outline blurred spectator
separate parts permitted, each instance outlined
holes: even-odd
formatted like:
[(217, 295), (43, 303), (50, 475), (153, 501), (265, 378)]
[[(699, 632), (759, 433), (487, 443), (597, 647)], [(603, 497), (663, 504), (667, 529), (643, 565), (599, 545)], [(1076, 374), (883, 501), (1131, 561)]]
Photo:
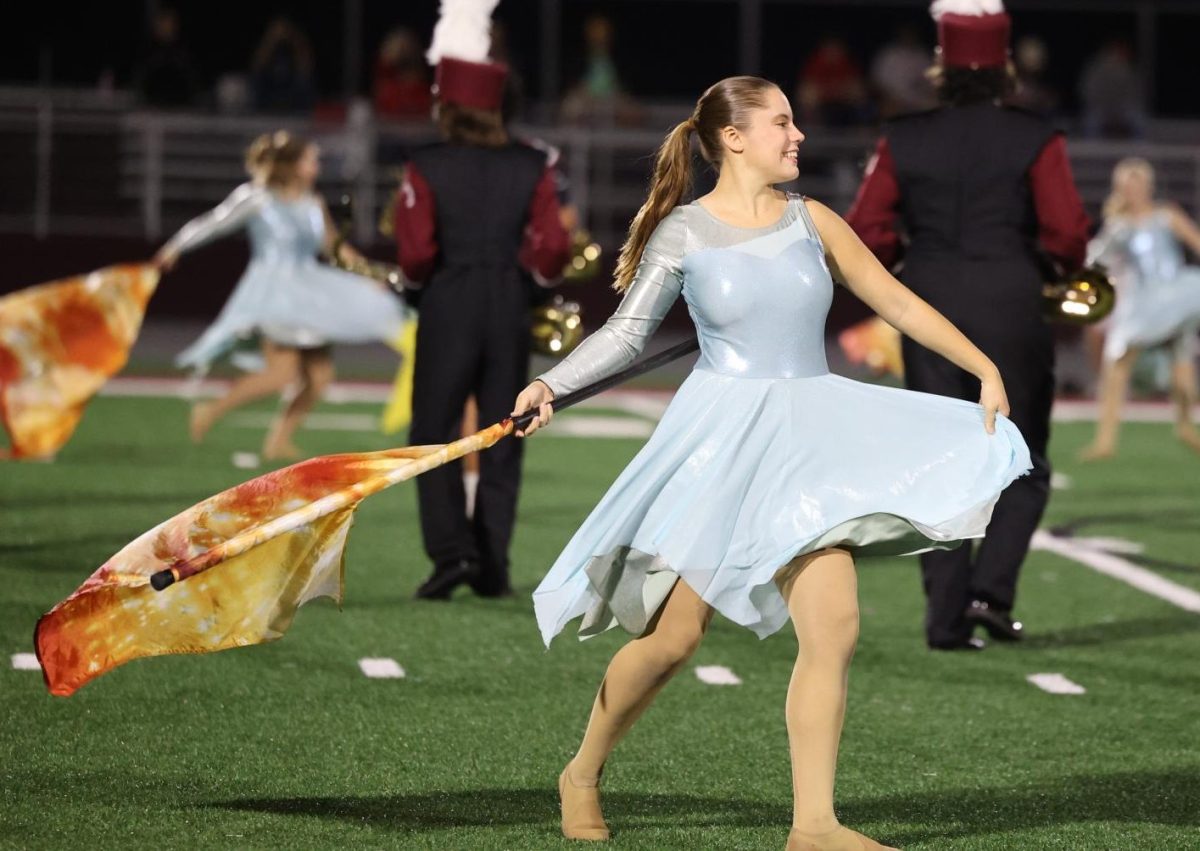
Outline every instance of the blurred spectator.
[(871, 64), (870, 75), (872, 85), (879, 95), (881, 117), (889, 118), (897, 115), (931, 109), (937, 105), (936, 95), (926, 73), (932, 62), (932, 51), (922, 43), (915, 27), (911, 25), (902, 25), (896, 32), (892, 40), (881, 49)]
[(835, 126), (845, 126), (863, 123), (867, 118), (869, 110), (863, 73), (851, 55), (844, 41), (837, 36), (827, 35), (820, 42), (801, 69), (796, 91), (796, 102), (805, 122)]
[(1132, 51), (1127, 41), (1118, 38), (1110, 41), (1086, 63), (1080, 79), (1079, 92), (1083, 107), (1083, 130), (1086, 135), (1116, 138), (1140, 137), (1144, 133), (1145, 109), (1141, 79), (1133, 63)]
[(379, 116), (410, 119), (428, 119), (432, 106), (431, 82), (421, 42), (415, 33), (404, 27), (391, 30), (380, 45), (375, 65), (372, 91), (375, 110)]
[(251, 65), (251, 84), (256, 109), (263, 111), (284, 112), (309, 111), (315, 103), (316, 93), (314, 80), (312, 50), (308, 38), (288, 18), (280, 16), (270, 23), (254, 54)]
[(639, 123), (641, 116), (637, 104), (622, 90), (612, 51), (615, 34), (612, 22), (604, 15), (593, 15), (585, 21), (584, 33), (587, 55), (585, 70), (581, 79), (567, 92), (562, 105), (563, 118), (571, 122), (604, 121), (626, 125)]
[(1017, 77), (1017, 91), (1008, 100), (1013, 104), (1045, 116), (1050, 116), (1058, 112), (1059, 100), (1057, 92), (1049, 85), (1045, 78), (1048, 61), (1048, 51), (1045, 43), (1041, 38), (1034, 36), (1026, 36), (1017, 41), (1014, 52), (1013, 59)]
[(157, 107), (184, 107), (193, 105), (200, 90), (199, 77), (189, 53), (179, 40), (180, 20), (177, 10), (167, 7), (161, 7), (155, 12), (151, 21), (151, 42), (148, 50), (135, 72), (135, 85), (146, 105)]

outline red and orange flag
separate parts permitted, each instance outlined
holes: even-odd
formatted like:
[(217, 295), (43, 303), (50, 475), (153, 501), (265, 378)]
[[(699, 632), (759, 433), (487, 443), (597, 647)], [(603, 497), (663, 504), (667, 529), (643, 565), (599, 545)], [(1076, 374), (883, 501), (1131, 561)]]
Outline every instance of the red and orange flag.
[(357, 505), (365, 497), (459, 457), (489, 447), (514, 430), (510, 419), (454, 443), (318, 457), (259, 477), (204, 500), (140, 536), (107, 561), (82, 586), (38, 621), (34, 642), (49, 691), (67, 697), (85, 683), (126, 662), (146, 656), (209, 652), (279, 639), (288, 628), (299, 606), (319, 596), (342, 600), (344, 547)]
[(87, 274), (42, 284), (0, 297), (0, 419), (9, 435), (11, 457), (43, 457), (55, 454), (72, 435), (89, 400), (111, 376), (123, 368), (142, 322), (146, 306), (158, 283), (159, 271), (149, 264), (130, 264), (107, 267)]

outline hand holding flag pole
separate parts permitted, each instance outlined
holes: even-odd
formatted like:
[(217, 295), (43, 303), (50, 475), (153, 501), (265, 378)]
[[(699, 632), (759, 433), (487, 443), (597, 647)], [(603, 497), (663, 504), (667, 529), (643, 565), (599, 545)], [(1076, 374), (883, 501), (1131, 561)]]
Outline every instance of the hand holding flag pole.
[[(301, 604), (320, 595), (342, 600), (344, 546), (357, 505), (365, 497), (472, 452), (483, 450), (530, 423), (537, 413), (531, 409), (452, 443), (318, 457), (269, 473), (204, 500), (140, 536), (102, 565), (83, 585), (39, 620), (35, 633), (35, 647), (50, 692), (65, 697), (95, 677), (136, 658), (177, 653), (203, 653), (281, 638)], [(695, 351), (699, 344), (693, 338), (552, 402), (556, 410), (565, 409), (646, 371)]]

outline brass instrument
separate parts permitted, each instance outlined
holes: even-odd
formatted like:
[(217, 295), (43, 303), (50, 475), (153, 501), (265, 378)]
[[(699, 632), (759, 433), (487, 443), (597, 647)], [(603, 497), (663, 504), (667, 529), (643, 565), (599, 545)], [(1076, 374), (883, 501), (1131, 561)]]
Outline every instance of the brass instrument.
[(1095, 262), (1058, 282), (1043, 285), (1043, 316), (1050, 321), (1075, 325), (1088, 325), (1099, 321), (1111, 313), (1116, 301), (1116, 294), (1105, 267)]
[(339, 256), (340, 240), (335, 245), (330, 261), (331, 265), (349, 272), (378, 281), (388, 286), (397, 292), (403, 294), (405, 287), (405, 278), (402, 270), (398, 265), (364, 258), (355, 258), (348, 260), (344, 260)]
[(566, 301), (561, 294), (554, 296), (550, 303), (534, 308), (531, 323), (531, 332), (533, 348), (538, 353), (553, 357), (563, 357), (575, 348), (583, 338), (583, 330), (580, 307), (577, 303)]
[(377, 223), (377, 230), (380, 235), (391, 241), (395, 239), (395, 208), (405, 175), (404, 169), (393, 169), (392, 174), (396, 181), (396, 186), (381, 209)]
[(577, 283), (590, 280), (596, 276), (600, 269), (600, 263), (602, 252), (601, 246), (592, 240), (590, 233), (586, 230), (581, 228), (574, 231), (572, 238), (572, 256), (563, 274), (565, 281), (571, 283)]
[(361, 257), (345, 259), (341, 256), (341, 248), (346, 243), (353, 223), (352, 218), (353, 198), (346, 192), (340, 196), (331, 214), (337, 224), (338, 230), (328, 257), (330, 264), (345, 271), (375, 280), (388, 286), (398, 293), (403, 294), (406, 280), (400, 266), (393, 264)]

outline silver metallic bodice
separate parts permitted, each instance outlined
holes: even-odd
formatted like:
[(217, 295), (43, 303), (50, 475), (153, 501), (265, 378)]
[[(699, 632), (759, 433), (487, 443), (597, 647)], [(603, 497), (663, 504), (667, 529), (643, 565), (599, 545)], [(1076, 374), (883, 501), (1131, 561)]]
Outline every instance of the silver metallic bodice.
[(1184, 267), (1185, 259), (1179, 243), (1171, 229), (1167, 211), (1158, 210), (1138, 221), (1115, 217), (1106, 222), (1103, 229), (1089, 245), (1089, 257), (1105, 264), (1121, 281), (1138, 287), (1149, 286), (1174, 279)]
[(801, 196), (790, 196), (784, 215), (775, 224), (759, 228), (741, 228), (723, 223), (696, 202), (675, 208), (658, 226), (647, 245), (631, 286), (611, 319), (564, 360), (540, 377), (558, 397), (620, 370), (636, 358), (681, 292), (698, 331), (701, 353), (696, 369), (743, 378), (799, 378), (827, 374), (823, 327), (832, 299), (832, 282), (818, 235)]
[(289, 264), (314, 262), (323, 242), (325, 230), (324, 214), (315, 197), (308, 194), (294, 200), (284, 200), (265, 188), (251, 183), (246, 183), (239, 186), (216, 208), (188, 222), (167, 244), (167, 248), (182, 253), (189, 251), (243, 227), (247, 229), (251, 246), (251, 261)]

